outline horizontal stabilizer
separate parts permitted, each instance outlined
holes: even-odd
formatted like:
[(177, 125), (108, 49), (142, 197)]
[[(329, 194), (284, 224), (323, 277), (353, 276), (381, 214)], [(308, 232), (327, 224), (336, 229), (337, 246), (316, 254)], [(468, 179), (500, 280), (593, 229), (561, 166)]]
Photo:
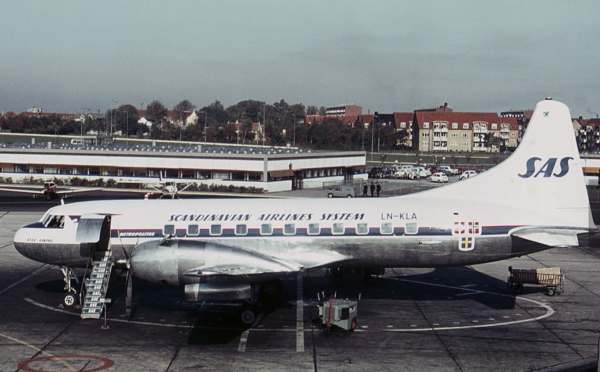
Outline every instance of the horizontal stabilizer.
[(510, 235), (545, 245), (551, 247), (573, 247), (579, 245), (578, 234), (587, 232), (587, 230), (579, 229), (569, 229), (549, 228), (534, 227), (530, 228), (524, 228), (515, 231)]

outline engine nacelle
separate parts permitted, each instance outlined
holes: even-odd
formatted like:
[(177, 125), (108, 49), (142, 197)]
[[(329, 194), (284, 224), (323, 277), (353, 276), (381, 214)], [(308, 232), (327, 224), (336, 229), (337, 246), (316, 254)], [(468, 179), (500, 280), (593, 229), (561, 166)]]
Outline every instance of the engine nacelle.
[(245, 278), (245, 282), (249, 282), (249, 278), (255, 280), (268, 278), (269, 276), (288, 272), (292, 272), (297, 269), (269, 257), (244, 249), (207, 242), (179, 240), (164, 241), (153, 241), (141, 244), (135, 248), (131, 261), (132, 272), (135, 277), (154, 283), (164, 284), (172, 286), (200, 283), (206, 283), (214, 278), (223, 278), (227, 283), (236, 278)]
[(230, 283), (208, 282), (206, 283), (200, 283), (186, 284), (184, 288), (185, 290), (185, 299), (190, 302), (209, 301), (219, 302), (222, 301), (246, 301), (254, 299), (255, 292), (251, 284), (241, 283), (242, 284)]

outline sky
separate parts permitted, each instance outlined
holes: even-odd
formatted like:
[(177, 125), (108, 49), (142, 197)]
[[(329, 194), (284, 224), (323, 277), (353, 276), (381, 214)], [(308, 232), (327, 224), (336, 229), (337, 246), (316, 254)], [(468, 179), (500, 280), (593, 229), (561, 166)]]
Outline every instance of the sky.
[(547, 95), (569, 104), (573, 115), (595, 117), (600, 110), (600, 25), (598, 21), (600, 2), (595, 0), (412, 1), (388, 0), (366, 1), (342, 0), (179, 0), (169, 1), (139, 0), (121, 1), (21, 0), (3, 3), (0, 20), (0, 111), (22, 111), (37, 105), (49, 112), (74, 112), (104, 110), (112, 106), (128, 103), (140, 106), (157, 99), (170, 107), (185, 98), (200, 107), (217, 100), (229, 105), (245, 99), (273, 102), (283, 98), (288, 102), (328, 106), (347, 103), (357, 103), (367, 110), (384, 112), (405, 111), (447, 103), (458, 111), (495, 111), (530, 108)]

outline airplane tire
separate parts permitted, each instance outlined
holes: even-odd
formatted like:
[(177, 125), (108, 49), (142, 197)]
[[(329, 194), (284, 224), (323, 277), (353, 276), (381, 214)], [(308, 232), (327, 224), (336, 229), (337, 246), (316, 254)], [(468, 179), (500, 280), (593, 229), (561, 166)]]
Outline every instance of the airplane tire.
[(333, 194), (332, 193), (328, 193), (327, 197), (329, 198), (333, 198)]
[(255, 322), (256, 318), (256, 313), (251, 309), (243, 309), (240, 315), (240, 319), (243, 324), (246, 325), (250, 326), (251, 325)]
[(65, 295), (64, 299), (63, 300), (63, 304), (68, 307), (71, 307), (75, 305), (76, 303), (76, 298), (74, 294), (68, 293), (70, 294)]

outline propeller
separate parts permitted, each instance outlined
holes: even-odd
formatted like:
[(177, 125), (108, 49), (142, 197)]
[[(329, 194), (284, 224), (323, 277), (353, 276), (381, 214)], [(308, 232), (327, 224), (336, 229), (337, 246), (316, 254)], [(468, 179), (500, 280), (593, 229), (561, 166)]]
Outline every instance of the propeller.
[(131, 260), (139, 243), (139, 238), (138, 238), (133, 248), (129, 254), (122, 243), (121, 245), (122, 251), (126, 261), (126, 275), (125, 301), (125, 311), (127, 316), (131, 318), (132, 312), (133, 284)]

